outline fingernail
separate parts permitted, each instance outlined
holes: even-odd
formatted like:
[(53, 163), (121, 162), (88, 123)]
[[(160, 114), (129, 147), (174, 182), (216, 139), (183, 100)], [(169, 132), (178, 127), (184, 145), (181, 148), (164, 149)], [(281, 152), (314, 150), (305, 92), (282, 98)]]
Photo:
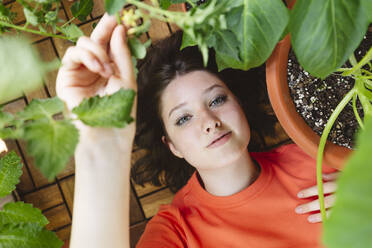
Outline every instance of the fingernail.
[(91, 66), (97, 70), (101, 70), (102, 69), (100, 64), (97, 60), (93, 59), (91, 62)]
[(299, 214), (303, 212), (303, 211), (302, 207), (296, 207), (295, 212)]
[(317, 217), (315, 216), (309, 216), (308, 219), (309, 222), (314, 223), (318, 221), (319, 221)]

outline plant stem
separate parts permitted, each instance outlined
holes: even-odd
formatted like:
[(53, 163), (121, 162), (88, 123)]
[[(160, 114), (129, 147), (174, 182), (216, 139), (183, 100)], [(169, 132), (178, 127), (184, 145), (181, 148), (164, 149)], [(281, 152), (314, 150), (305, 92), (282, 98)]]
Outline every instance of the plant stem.
[(187, 4), (188, 2), (192, 7), (193, 9), (196, 5), (190, 0), (187, 0)]
[(356, 118), (361, 128), (364, 129), (364, 126), (362, 121), (357, 110), (356, 104), (356, 100), (358, 95), (356, 91), (353, 96), (353, 110)]
[(67, 22), (63, 24), (60, 28), (63, 28), (69, 24), (77, 18), (75, 17), (72, 18)]
[(353, 89), (349, 91), (338, 105), (330, 117), (323, 131), (319, 144), (317, 156), (317, 184), (320, 206), (321, 214), (323, 222), (323, 224), (326, 220), (326, 213), (324, 201), (323, 187), (322, 176), (322, 163), (324, 150), (327, 139), (331, 129), (334, 123), (341, 112), (342, 111), (353, 96), (356, 90), (354, 87)]
[(127, 4), (128, 3), (135, 5), (136, 7), (144, 9), (148, 11), (151, 16), (161, 20), (164, 21), (172, 22), (173, 23), (176, 16), (185, 15), (182, 13), (176, 13), (173, 11), (169, 11), (153, 7), (153, 6), (134, 0), (127, 0)]
[(26, 32), (28, 32), (44, 36), (50, 37), (59, 38), (67, 40), (69, 40), (69, 38), (64, 36), (54, 34), (50, 33), (47, 33), (35, 30), (28, 29), (23, 27), (17, 26), (13, 24), (7, 23), (0, 20), (0, 25), (6, 26), (7, 27), (14, 28), (14, 29)]
[[(371, 47), (365, 56), (356, 64), (356, 60), (355, 62), (354, 60), (355, 64), (353, 64), (353, 68), (349, 71), (343, 73), (343, 75), (349, 75), (353, 73), (364, 66), (366, 64), (372, 59), (372, 47)], [(353, 63), (351, 57), (351, 63)], [(355, 61), (355, 56), (354, 59)]]

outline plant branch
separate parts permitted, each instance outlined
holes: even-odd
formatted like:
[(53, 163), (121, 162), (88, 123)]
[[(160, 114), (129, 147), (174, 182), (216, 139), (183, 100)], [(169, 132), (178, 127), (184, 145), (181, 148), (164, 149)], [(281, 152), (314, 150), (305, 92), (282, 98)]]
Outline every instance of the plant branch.
[(67, 22), (62, 25), (61, 28), (63, 28), (69, 24), (77, 18), (75, 17), (72, 18)]
[(64, 40), (69, 40), (69, 38), (64, 36), (54, 34), (50, 33), (40, 32), (42, 31), (33, 30), (11, 24), (0, 20), (0, 25), (16, 29), (22, 31), (36, 34), (44, 36), (52, 37), (57, 38), (66, 39)]
[[(372, 47), (371, 47), (365, 56), (356, 64), (355, 56), (354, 57), (354, 61), (351, 60), (353, 60), (351, 57), (350, 62), (352, 63), (353, 67), (350, 71), (347, 71), (342, 74), (347, 76), (351, 74), (363, 67), (366, 64), (372, 59)], [(353, 53), (352, 57), (354, 55)], [(353, 64), (354, 62), (355, 64)]]
[(323, 224), (326, 220), (326, 212), (325, 207), (323, 190), (322, 173), (322, 163), (324, 150), (327, 139), (331, 129), (334, 123), (341, 112), (345, 107), (351, 99), (356, 91), (355, 87), (353, 89), (349, 91), (338, 105), (330, 117), (323, 131), (319, 144), (317, 156), (317, 184), (319, 199), (321, 214), (323, 222)]

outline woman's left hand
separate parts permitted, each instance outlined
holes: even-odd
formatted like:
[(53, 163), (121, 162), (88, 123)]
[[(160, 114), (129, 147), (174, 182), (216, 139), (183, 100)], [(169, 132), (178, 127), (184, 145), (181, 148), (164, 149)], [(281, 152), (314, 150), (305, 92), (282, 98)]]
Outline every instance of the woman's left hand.
[[(335, 181), (338, 177), (340, 172), (333, 172), (335, 173), (323, 174), (323, 179), (328, 182), (323, 182), (323, 188), (324, 194), (330, 194), (324, 198), (325, 208), (328, 209), (334, 205), (335, 199), (335, 195), (333, 194), (336, 190), (337, 186)], [(305, 204), (296, 207), (295, 212), (299, 214), (303, 214), (315, 211), (320, 211), (320, 206), (319, 199), (318, 199)], [(306, 198), (316, 196), (318, 196), (318, 192), (317, 185), (301, 190), (298, 194), (298, 198)], [(308, 216), (308, 222), (312, 223), (322, 222), (321, 213), (316, 213)], [(326, 210), (327, 216), (329, 215), (330, 210)]]

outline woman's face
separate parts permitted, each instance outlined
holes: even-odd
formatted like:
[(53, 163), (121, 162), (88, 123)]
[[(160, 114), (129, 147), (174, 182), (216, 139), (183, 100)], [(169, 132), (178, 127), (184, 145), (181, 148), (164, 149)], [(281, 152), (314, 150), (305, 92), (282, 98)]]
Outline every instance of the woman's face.
[[(237, 160), (241, 156), (242, 152), (246, 152), (250, 137), (250, 132), (248, 123), (244, 113), (235, 97), (223, 82), (211, 73), (204, 71), (195, 71), (176, 77), (165, 89), (161, 97), (161, 116), (171, 141), (166, 141), (173, 154), (185, 160), (196, 168), (206, 170), (219, 168)], [(226, 135), (217, 142), (212, 143), (222, 135)]]

